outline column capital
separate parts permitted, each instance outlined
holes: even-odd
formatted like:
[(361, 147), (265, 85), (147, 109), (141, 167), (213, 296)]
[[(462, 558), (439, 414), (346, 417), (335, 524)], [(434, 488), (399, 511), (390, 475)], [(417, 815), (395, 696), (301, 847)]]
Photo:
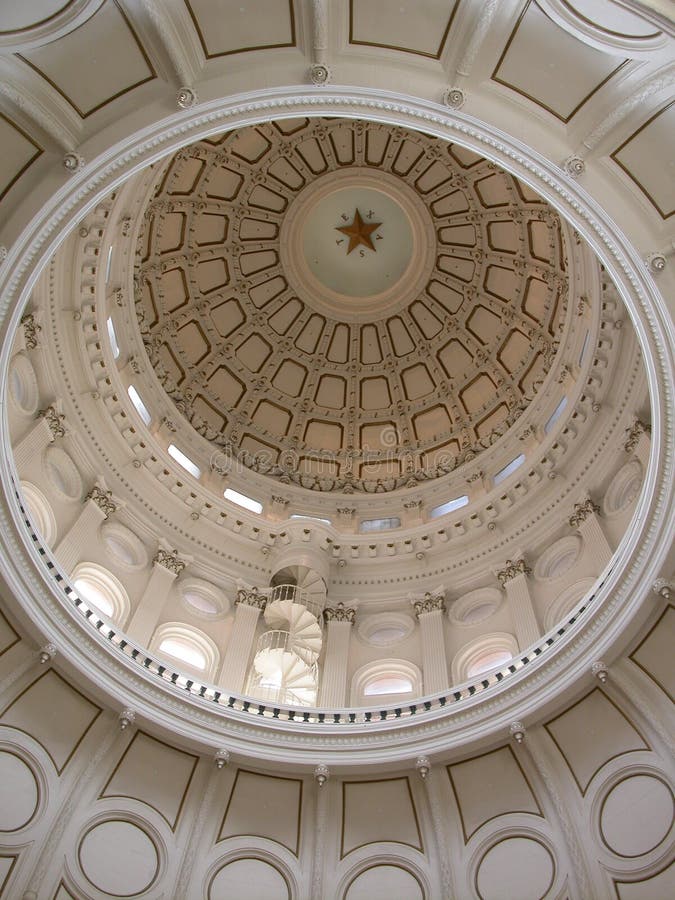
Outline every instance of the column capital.
[(574, 503), (574, 511), (572, 515), (569, 519), (569, 523), (570, 527), (576, 528), (592, 515), (596, 514), (600, 511), (600, 507), (589, 498), (587, 498), (579, 503)]
[(624, 445), (624, 450), (628, 453), (632, 452), (636, 447), (642, 434), (650, 435), (651, 431), (650, 426), (638, 419), (635, 419), (633, 425), (625, 430), (627, 435), (626, 441)]
[(523, 558), (513, 561), (507, 558), (504, 568), (496, 573), (498, 579), (503, 587), (511, 580), (521, 575), (529, 575), (532, 571)]
[(24, 339), (26, 349), (33, 350), (37, 348), (38, 344), (38, 335), (42, 328), (38, 323), (36, 317), (33, 313), (27, 313), (22, 316), (21, 321), (24, 331)]
[(241, 604), (254, 607), (260, 610), (264, 610), (267, 603), (267, 597), (259, 591), (258, 587), (254, 587), (250, 588), (240, 588), (237, 593), (237, 597), (235, 602), (236, 606)]
[(418, 619), (424, 614), (436, 611), (444, 612), (446, 608), (445, 605), (445, 599), (443, 594), (433, 594), (427, 591), (422, 599), (415, 599), (411, 600), (411, 604)]
[(356, 607), (345, 607), (344, 602), (340, 602), (334, 607), (329, 607), (325, 608), (323, 613), (325, 621), (329, 623), (333, 621), (338, 622), (346, 622), (350, 624), (354, 624), (356, 612)]
[(186, 568), (187, 562), (179, 557), (177, 550), (167, 550), (159, 547), (152, 563), (162, 566), (170, 572), (177, 576)]
[(52, 440), (66, 436), (66, 431), (64, 424), (65, 420), (65, 416), (59, 412), (53, 404), (38, 412), (38, 418), (44, 418), (52, 435)]
[(104, 514), (106, 521), (111, 514), (115, 513), (117, 509), (117, 505), (112, 498), (112, 492), (104, 489), (98, 485), (94, 485), (92, 489), (87, 494), (85, 500), (91, 500), (99, 507)]

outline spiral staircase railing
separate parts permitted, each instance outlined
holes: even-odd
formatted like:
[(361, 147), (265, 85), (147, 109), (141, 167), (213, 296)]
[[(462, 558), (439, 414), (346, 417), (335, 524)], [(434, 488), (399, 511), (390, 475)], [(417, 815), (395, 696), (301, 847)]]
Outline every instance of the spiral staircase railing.
[(256, 698), (279, 703), (291, 693), (303, 707), (315, 703), (318, 690), (318, 669), (317, 660), (321, 652), (322, 636), (323, 601), (309, 596), (298, 585), (282, 584), (274, 586), (269, 593), (264, 613), (265, 621), (273, 627), (263, 633), (258, 639), (255, 653), (248, 680), (247, 693)]

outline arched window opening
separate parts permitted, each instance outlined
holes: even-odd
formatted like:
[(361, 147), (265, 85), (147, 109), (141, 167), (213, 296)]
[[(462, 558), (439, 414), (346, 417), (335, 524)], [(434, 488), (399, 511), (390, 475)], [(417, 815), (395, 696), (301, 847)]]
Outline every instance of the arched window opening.
[(150, 649), (166, 659), (170, 663), (174, 661), (179, 672), (184, 669), (189, 673), (193, 673), (206, 681), (214, 679), (219, 661), (219, 652), (214, 642), (206, 634), (191, 626), (178, 622), (167, 622), (158, 628), (150, 644)]
[(468, 643), (458, 651), (452, 661), (452, 678), (455, 685), (504, 666), (519, 654), (519, 648), (516, 638), (510, 633), (503, 632), (482, 636)]
[(371, 662), (361, 667), (353, 676), (351, 692), (351, 706), (372, 706), (380, 703), (389, 704), (409, 701), (422, 694), (422, 674), (419, 668), (411, 662), (401, 659), (388, 659)]
[(495, 650), (486, 652), (472, 663), (468, 668), (466, 677), (470, 678), (474, 676), (491, 670), (509, 662), (513, 655), (509, 650)]
[(197, 648), (183, 640), (171, 638), (167, 638), (161, 642), (158, 649), (161, 653), (165, 653), (202, 671), (206, 669), (207, 661), (203, 653)]
[(29, 482), (22, 481), (21, 485), (25, 507), (35, 528), (48, 546), (53, 546), (57, 532), (57, 526), (55, 517), (51, 507), (45, 496), (36, 486)]
[(411, 693), (414, 688), (410, 679), (403, 676), (389, 675), (385, 675), (373, 679), (366, 684), (363, 692), (365, 696), (371, 696), (387, 694), (396, 694)]
[(83, 562), (78, 565), (72, 574), (73, 585), (78, 595), (86, 604), (104, 617), (121, 626), (126, 621), (130, 608), (129, 598), (125, 589), (119, 580), (109, 571), (94, 563)]

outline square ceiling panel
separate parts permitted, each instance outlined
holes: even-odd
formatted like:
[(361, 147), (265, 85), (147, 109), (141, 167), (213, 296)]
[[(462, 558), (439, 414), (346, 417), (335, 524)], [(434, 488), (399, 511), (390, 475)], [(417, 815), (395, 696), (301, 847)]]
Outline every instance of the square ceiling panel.
[[(350, 0), (350, 43), (393, 49), (438, 59), (442, 53), (459, 3), (446, 0), (428, 0), (423, 4), (416, 0)], [(415, 26), (411, 30), (411, 20)]]
[(636, 131), (610, 156), (628, 175), (637, 184), (665, 220), (675, 213), (675, 157), (673, 153), (673, 134), (675, 130), (675, 100), (654, 115)]
[[(81, 26), (63, 37), (24, 54), (21, 58), (51, 84), (73, 107), (81, 117), (85, 118), (116, 98), (155, 78), (156, 74), (138, 38), (120, 7), (115, 3), (104, 3), (96, 13)], [(84, 70), (88, 77), (81, 77)]]
[(510, 36), (492, 76), (493, 80), (512, 89), (566, 122), (625, 64), (626, 60), (599, 51), (579, 41), (552, 21), (535, 2), (530, 2), (525, 8)]
[(295, 45), (295, 22), (292, 2), (281, 0), (185, 0), (206, 59), (265, 48), (290, 47)]

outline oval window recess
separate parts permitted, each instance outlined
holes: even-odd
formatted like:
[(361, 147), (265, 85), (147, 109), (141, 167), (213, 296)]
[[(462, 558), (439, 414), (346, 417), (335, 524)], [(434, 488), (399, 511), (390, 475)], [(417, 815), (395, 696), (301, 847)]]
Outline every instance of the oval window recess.
[(464, 625), (474, 625), (487, 619), (495, 612), (502, 602), (502, 594), (499, 589), (488, 587), (473, 590), (455, 600), (450, 609), (450, 617), (452, 621)]
[(113, 522), (107, 522), (102, 525), (101, 530), (102, 539), (107, 549), (117, 562), (128, 568), (142, 568), (148, 563), (148, 556), (144, 545), (134, 532), (119, 523)]
[(34, 414), (37, 410), (39, 403), (39, 393), (36, 374), (33, 366), (29, 359), (23, 354), (17, 354), (11, 362), (8, 379), (11, 398), (16, 406), (25, 414)]
[(392, 645), (404, 640), (411, 634), (415, 627), (415, 622), (411, 617), (400, 613), (381, 613), (360, 618), (357, 625), (358, 634), (361, 639), (372, 646), (383, 647)]
[(220, 588), (210, 582), (192, 577), (181, 581), (181, 597), (184, 604), (191, 614), (210, 619), (216, 618), (226, 611), (228, 604)]
[(198, 479), (201, 474), (200, 468), (178, 448), (172, 444), (168, 446), (168, 451), (169, 455), (194, 477)]
[(224, 492), (223, 496), (228, 500), (248, 510), (257, 514), (261, 513), (263, 508), (261, 503), (228, 487)]
[(183, 595), (184, 601), (190, 606), (202, 613), (209, 615), (216, 615), (219, 611), (217, 605), (202, 594), (195, 591), (186, 591)]
[(406, 635), (406, 631), (401, 627), (392, 626), (386, 627), (387, 626), (378, 628), (370, 633), (369, 638), (370, 643), (378, 645), (388, 645), (399, 641)]
[(50, 447), (45, 451), (44, 462), (47, 476), (53, 488), (64, 497), (71, 500), (80, 499), (82, 492), (82, 480), (78, 470), (72, 459), (63, 449), (56, 447)]
[(433, 508), (430, 512), (430, 518), (437, 518), (468, 505), (469, 499), (467, 495), (463, 495)]

